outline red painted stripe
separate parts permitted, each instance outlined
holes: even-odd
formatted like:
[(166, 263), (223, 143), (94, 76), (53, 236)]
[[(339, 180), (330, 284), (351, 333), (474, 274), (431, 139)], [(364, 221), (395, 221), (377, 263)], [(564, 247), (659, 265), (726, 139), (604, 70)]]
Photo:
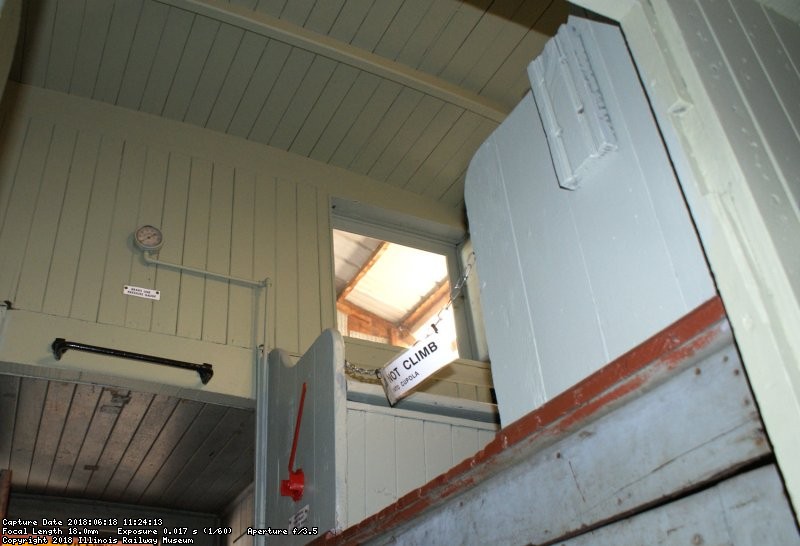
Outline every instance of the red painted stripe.
[(542, 438), (564, 435), (632, 396), (638, 390), (664, 377), (723, 334), (725, 313), (721, 300), (715, 297), (558, 396), (501, 430), (483, 450), (416, 490), (409, 493), (385, 509), (336, 535), (329, 533), (315, 540), (312, 544), (357, 544), (407, 523), (426, 510), (462, 492), (514, 463)]

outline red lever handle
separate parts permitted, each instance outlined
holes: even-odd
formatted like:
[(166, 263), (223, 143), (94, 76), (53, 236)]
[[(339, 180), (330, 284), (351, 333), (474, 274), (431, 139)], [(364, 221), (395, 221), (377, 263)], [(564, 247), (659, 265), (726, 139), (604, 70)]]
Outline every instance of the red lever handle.
[(307, 387), (304, 381), (302, 389), (291, 452), (288, 464), (289, 478), (281, 481), (280, 488), (280, 494), (283, 496), (290, 496), (296, 502), (302, 498), (304, 487), (304, 475), (302, 469), (293, 470), (299, 434), (299, 430), (302, 418), (304, 403)]
[(303, 382), (301, 396), (298, 411), (292, 447), (288, 465), (288, 469), (291, 473), (293, 469), (299, 434), (299, 430), (302, 418), (307, 387), (305, 382)]

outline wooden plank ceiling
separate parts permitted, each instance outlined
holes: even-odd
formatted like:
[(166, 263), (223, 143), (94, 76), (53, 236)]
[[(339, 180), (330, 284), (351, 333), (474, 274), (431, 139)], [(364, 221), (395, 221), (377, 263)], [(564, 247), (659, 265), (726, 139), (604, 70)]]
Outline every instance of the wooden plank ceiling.
[(171, 397), (93, 385), (0, 375), (0, 469), (12, 470), (12, 494), (24, 493), (170, 508), (218, 514), (253, 481), (254, 437), (254, 411), (231, 408)]
[(11, 78), (21, 82), (98, 100), (231, 134), (344, 168), (455, 206), (463, 206), (463, 179), (468, 162), (479, 145), (529, 89), (525, 68), (567, 16), (565, 0), (146, 0), (31, 0), (24, 2), (23, 25)]

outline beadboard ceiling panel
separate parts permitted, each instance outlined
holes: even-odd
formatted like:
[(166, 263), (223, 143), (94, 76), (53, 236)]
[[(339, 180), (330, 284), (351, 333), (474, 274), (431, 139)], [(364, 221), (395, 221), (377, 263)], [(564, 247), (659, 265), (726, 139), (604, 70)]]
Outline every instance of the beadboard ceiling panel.
[(219, 514), (253, 479), (254, 412), (160, 395), (99, 386), (21, 377), (0, 374), (0, 468), (12, 469), (12, 488), (15, 493), (26, 493), (143, 505)]
[(525, 67), (568, 15), (565, 0), (73, 0), (31, 0), (24, 3), (23, 21), (12, 78), (23, 83), (83, 96), (245, 138), (348, 169), (455, 206), (463, 206), (463, 176), (473, 152), (528, 90)]

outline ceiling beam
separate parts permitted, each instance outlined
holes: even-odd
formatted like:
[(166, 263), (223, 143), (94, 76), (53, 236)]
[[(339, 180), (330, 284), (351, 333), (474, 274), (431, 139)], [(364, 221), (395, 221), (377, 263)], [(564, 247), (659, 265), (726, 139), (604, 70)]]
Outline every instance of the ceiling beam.
[(402, 320), (399, 326), (402, 331), (414, 332), (422, 326), (426, 322), (442, 310), (448, 304), (450, 293), (450, 284), (448, 280), (445, 280), (430, 292), (428, 296), (406, 317)]
[(505, 119), (510, 110), (505, 106), (442, 79), (327, 36), (263, 13), (217, 0), (156, 0), (164, 4), (216, 20), (311, 52), (373, 74), (434, 97), (499, 123)]
[(343, 289), (337, 297), (337, 302), (341, 302), (345, 301), (347, 296), (352, 292), (360, 281), (372, 268), (378, 260), (385, 252), (388, 248), (389, 242), (383, 241), (376, 247), (358, 271)]

